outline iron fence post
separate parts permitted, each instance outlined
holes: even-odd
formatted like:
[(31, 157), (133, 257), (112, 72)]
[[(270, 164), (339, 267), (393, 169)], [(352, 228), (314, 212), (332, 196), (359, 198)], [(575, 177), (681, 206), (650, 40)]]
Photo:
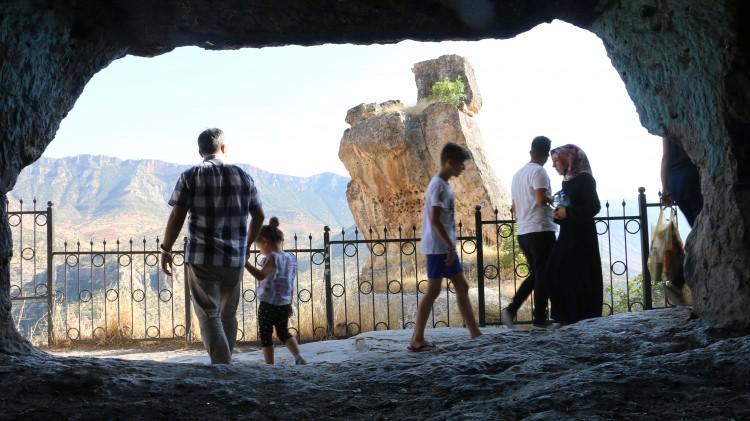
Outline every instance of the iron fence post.
[(185, 338), (186, 346), (190, 345), (192, 341), (192, 335), (191, 324), (192, 320), (191, 309), (191, 295), (189, 283), (188, 281), (187, 270), (186, 252), (187, 246), (187, 238), (185, 238), (183, 245), (183, 272), (185, 295)]
[(477, 268), (478, 308), (478, 314), (479, 326), (483, 328), (486, 324), (485, 305), (484, 265), (483, 258), (483, 236), (481, 210), (481, 205), (476, 205), (475, 210), (475, 231), (476, 251), (477, 255), (476, 260)]
[(55, 294), (53, 277), (54, 273), (53, 260), (53, 232), (52, 209), (53, 203), (49, 200), (47, 203), (46, 219), (47, 229), (47, 303), (48, 305), (47, 320), (48, 346), (52, 346), (54, 342), (53, 314), (54, 310), (54, 298)]
[(324, 274), (325, 286), (326, 308), (327, 335), (330, 337), (334, 335), (334, 322), (333, 299), (331, 280), (330, 242), (330, 228), (326, 225), (324, 228), (324, 243), (323, 247), (324, 259)]
[(649, 233), (647, 209), (647, 204), (644, 187), (640, 187), (638, 196), (640, 228), (642, 265), (643, 283), (642, 287), (643, 291), (644, 309), (649, 310), (653, 308), (652, 298), (651, 281), (650, 273), (648, 269), (649, 247)]

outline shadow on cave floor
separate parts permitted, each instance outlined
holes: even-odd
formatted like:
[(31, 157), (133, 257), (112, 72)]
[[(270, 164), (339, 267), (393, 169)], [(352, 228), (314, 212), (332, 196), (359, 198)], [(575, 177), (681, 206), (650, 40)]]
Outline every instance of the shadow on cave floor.
[[(242, 361), (231, 366), (55, 356), (46, 354), (26, 356), (0, 356), (0, 419), (56, 417), (87, 419), (212, 418), (372, 418), (381, 419), (466, 418), (497, 419), (586, 417), (591, 418), (638, 418), (652, 415), (664, 419), (750, 417), (750, 329), (692, 320), (688, 309), (672, 309), (619, 315), (579, 323), (551, 332), (489, 329), (483, 337), (471, 341), (460, 339), (454, 328), (436, 353), (411, 354), (403, 350), (404, 332), (380, 332), (340, 341), (341, 347), (359, 352), (360, 357), (299, 367), (284, 365), (273, 367)], [(399, 344), (393, 348), (378, 346), (388, 342)]]

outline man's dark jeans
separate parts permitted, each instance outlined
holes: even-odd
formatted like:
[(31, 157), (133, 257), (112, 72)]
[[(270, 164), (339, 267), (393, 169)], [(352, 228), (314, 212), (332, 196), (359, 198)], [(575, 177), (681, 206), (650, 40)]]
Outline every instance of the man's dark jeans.
[(518, 310), (529, 295), (534, 291), (534, 310), (533, 318), (535, 323), (543, 323), (547, 318), (547, 305), (549, 297), (549, 285), (548, 278), (544, 273), (548, 258), (555, 243), (556, 239), (555, 233), (551, 231), (544, 231), (519, 235), (518, 238), (519, 245), (526, 258), (530, 272), (528, 276), (517, 291), (508, 309), (515, 315)]

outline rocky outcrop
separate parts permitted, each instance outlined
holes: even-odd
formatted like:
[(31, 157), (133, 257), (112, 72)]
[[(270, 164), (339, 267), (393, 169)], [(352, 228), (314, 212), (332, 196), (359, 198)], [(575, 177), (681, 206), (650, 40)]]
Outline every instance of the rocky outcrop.
[(345, 120), (348, 125), (353, 126), (363, 120), (369, 119), (385, 113), (404, 110), (405, 106), (399, 100), (391, 100), (379, 104), (377, 103), (361, 104), (348, 110)]
[[(561, 19), (599, 34), (635, 105), (645, 127), (653, 134), (676, 136), (700, 169), (706, 205), (688, 242), (686, 275), (695, 292), (697, 312), (712, 317), (750, 322), (750, 154), (750, 81), (750, 31), (745, 23), (750, 19), (750, 6), (747, 1), (727, 0), (637, 0), (621, 2), (598, 0), (527, 0), (355, 2), (310, 2), (305, 0), (243, 1), (180, 0), (99, 2), (87, 0), (41, 1), (11, 0), (0, 2), (0, 144), (0, 195), (11, 190), (21, 169), (37, 159), (52, 140), (59, 125), (91, 77), (114, 60), (127, 54), (150, 56), (166, 53), (177, 47), (191, 45), (214, 49), (332, 43), (388, 43), (408, 39), (426, 41), (457, 39), (511, 38), (541, 23)], [(16, 341), (10, 320), (7, 220), (0, 220), (0, 341)]]
[(689, 319), (689, 312), (682, 309), (625, 314), (588, 320), (550, 332), (484, 328), (484, 336), (469, 341), (465, 328), (428, 329), (427, 337), (439, 346), (439, 352), (406, 353), (410, 330), (369, 332), (347, 340), (310, 342), (300, 347), (309, 364), (295, 367), (287, 352), (277, 349), (276, 366), (264, 365), (257, 349), (236, 352), (232, 366), (207, 367), (205, 351), (188, 349), (162, 353), (150, 352), (140, 358), (131, 350), (98, 352), (104, 358), (17, 356), (0, 355), (0, 390), (5, 418), (52, 419), (356, 419), (462, 419), (513, 420), (608, 419), (749, 419), (750, 398), (748, 394), (750, 331)]
[(750, 321), (750, 144), (747, 140), (750, 131), (750, 31), (745, 23), (750, 16), (750, 3), (719, 1), (710, 4), (698, 1), (676, 0), (656, 3), (641, 1), (620, 3), (617, 7), (609, 7), (590, 28), (603, 39), (609, 55), (637, 108), (642, 124), (653, 134), (670, 136), (680, 142), (700, 170), (704, 207), (687, 241), (686, 277), (695, 297), (694, 306), (699, 313), (714, 317)]
[[(418, 106), (408, 110), (398, 100), (379, 104), (362, 104), (349, 110), (346, 120), (352, 126), (343, 134), (338, 155), (352, 177), (347, 190), (347, 198), (357, 226), (366, 233), (371, 227), (379, 231), (384, 227), (393, 230), (399, 227), (410, 228), (415, 225), (421, 233), (424, 193), (430, 180), (440, 170), (440, 153), (443, 146), (450, 141), (466, 146), (472, 153), (473, 159), (460, 177), (450, 180), (456, 196), (456, 222), (473, 223), (475, 206), (492, 209), (501, 209), (501, 216), (508, 216), (510, 204), (509, 196), (498, 182), (485, 157), (480, 130), (472, 115), (447, 103), (432, 103), (422, 110)], [(476, 113), (481, 105), (481, 98), (470, 64), (463, 58), (456, 56), (443, 56), (437, 59), (415, 64), (413, 69), (419, 90), (418, 101), (426, 101), (432, 93), (426, 87), (448, 75), (453, 81), (459, 75), (468, 83), (466, 107), (473, 107)]]
[(432, 94), (432, 87), (434, 83), (441, 81), (445, 78), (454, 81), (460, 78), (464, 81), (466, 98), (463, 102), (464, 109), (472, 113), (478, 113), (482, 105), (482, 98), (475, 77), (473, 69), (469, 62), (463, 57), (456, 55), (444, 55), (435, 60), (429, 60), (417, 63), (413, 67), (418, 93), (418, 98), (423, 99), (429, 98)]

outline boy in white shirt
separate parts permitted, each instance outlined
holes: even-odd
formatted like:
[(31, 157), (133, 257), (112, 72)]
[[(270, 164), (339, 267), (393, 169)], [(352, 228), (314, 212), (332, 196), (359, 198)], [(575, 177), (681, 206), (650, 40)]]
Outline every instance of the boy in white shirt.
[(443, 278), (449, 278), (454, 288), (459, 310), (472, 338), (482, 335), (474, 316), (468, 294), (468, 284), (463, 272), (463, 268), (456, 252), (456, 239), (454, 213), (454, 196), (448, 180), (461, 174), (466, 160), (471, 159), (469, 151), (462, 146), (449, 142), (441, 150), (441, 168), (439, 174), (432, 178), (426, 191), (422, 229), (421, 250), (426, 257), (428, 281), (428, 289), (418, 306), (414, 330), (408, 350), (414, 352), (431, 351), (435, 349), (435, 345), (425, 340), (424, 333), (428, 317), (435, 299), (440, 295)]

